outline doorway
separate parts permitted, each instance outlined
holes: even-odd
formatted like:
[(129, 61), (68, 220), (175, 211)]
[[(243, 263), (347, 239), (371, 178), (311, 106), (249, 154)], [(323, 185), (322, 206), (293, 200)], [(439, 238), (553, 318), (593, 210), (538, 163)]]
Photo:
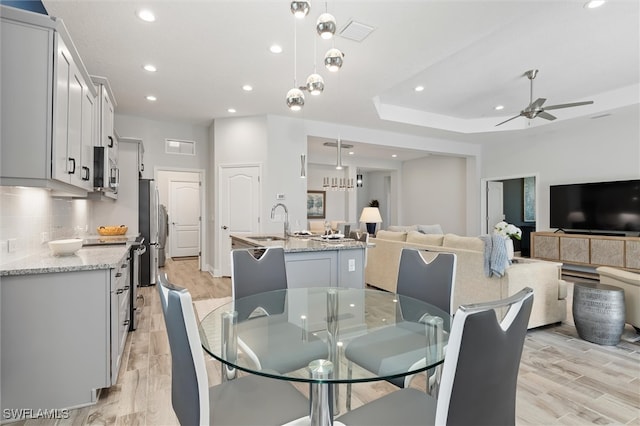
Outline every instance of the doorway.
[(198, 270), (202, 270), (203, 258), (206, 259), (205, 249), (206, 245), (202, 243), (206, 234), (205, 223), (201, 218), (206, 217), (205, 210), (205, 170), (191, 169), (163, 168), (156, 168), (155, 174), (159, 195), (159, 203), (165, 205), (168, 213), (168, 232), (165, 250), (170, 257), (187, 257), (198, 256)]
[(487, 178), (481, 179), (481, 227), (483, 235), (493, 233), (493, 227), (498, 221), (503, 220), (520, 228), (523, 233), (520, 241), (514, 241), (514, 249), (522, 256), (527, 258), (530, 254), (530, 233), (536, 231), (537, 223), (539, 193), (539, 178), (537, 174), (527, 174), (514, 176)]

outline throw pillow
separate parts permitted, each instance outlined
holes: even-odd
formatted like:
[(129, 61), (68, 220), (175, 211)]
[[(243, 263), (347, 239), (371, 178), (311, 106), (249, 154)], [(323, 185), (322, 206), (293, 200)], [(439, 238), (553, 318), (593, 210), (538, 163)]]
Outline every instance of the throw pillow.
[(407, 233), (405, 232), (397, 232), (385, 230), (381, 230), (377, 232), (376, 237), (377, 239), (381, 239), (395, 241), (405, 241)]
[(444, 234), (443, 230), (439, 224), (436, 224), (432, 225), (417, 225), (417, 230), (422, 233), (425, 234)]
[(471, 250), (480, 252), (484, 252), (484, 242), (480, 238), (476, 237), (472, 237), (460, 236), (453, 234), (445, 234), (442, 246), (447, 247)]
[(399, 232), (407, 232), (412, 231), (417, 229), (416, 226), (417, 225), (407, 226), (392, 225), (387, 228), (388, 231)]
[(418, 231), (412, 231), (407, 234), (406, 243), (412, 243), (416, 244), (438, 246), (442, 246), (444, 235), (440, 234), (425, 234)]

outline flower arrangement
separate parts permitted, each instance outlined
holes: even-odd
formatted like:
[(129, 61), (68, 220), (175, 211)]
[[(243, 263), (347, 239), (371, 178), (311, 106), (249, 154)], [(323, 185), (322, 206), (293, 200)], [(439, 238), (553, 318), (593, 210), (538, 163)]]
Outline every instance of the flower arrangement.
[(502, 221), (497, 223), (494, 227), (494, 233), (498, 234), (504, 237), (508, 237), (514, 239), (520, 240), (522, 233), (521, 229), (512, 224)]

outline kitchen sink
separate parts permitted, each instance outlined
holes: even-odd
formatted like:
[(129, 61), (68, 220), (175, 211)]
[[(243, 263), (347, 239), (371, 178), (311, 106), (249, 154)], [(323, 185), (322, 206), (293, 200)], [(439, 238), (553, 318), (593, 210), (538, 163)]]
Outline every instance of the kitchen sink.
[(250, 239), (257, 241), (261, 241), (265, 242), (272, 241), (280, 241), (285, 239), (283, 237), (273, 236), (251, 236)]

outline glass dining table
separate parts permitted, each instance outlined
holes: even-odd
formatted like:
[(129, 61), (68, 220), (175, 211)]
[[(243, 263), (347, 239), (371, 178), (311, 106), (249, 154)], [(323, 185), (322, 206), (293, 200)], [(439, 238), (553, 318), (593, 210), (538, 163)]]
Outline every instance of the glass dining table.
[[(302, 424), (331, 425), (338, 412), (339, 384), (377, 381), (407, 376), (425, 371), (436, 372), (442, 367), (452, 316), (434, 306), (416, 299), (380, 290), (327, 287), (313, 287), (265, 292), (233, 301), (218, 307), (204, 317), (199, 325), (202, 345), (206, 352), (222, 363), (222, 380), (233, 380), (238, 370), (279, 380), (309, 383), (310, 415)], [(347, 358), (349, 345), (362, 340), (362, 336), (384, 336), (373, 340), (377, 349), (382, 348), (385, 355), (377, 368), (363, 368)], [(393, 339), (394, 335), (402, 336), (403, 345)], [(405, 345), (408, 337), (411, 342), (410, 349)]]

